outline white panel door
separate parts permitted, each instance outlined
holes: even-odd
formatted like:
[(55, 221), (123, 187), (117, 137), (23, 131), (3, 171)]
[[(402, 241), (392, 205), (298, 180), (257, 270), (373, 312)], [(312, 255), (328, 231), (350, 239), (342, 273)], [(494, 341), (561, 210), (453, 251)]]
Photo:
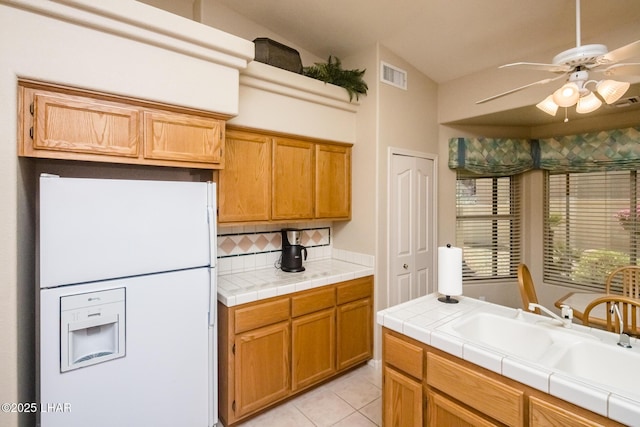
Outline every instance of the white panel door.
[(390, 230), (389, 242), (390, 246), (388, 303), (389, 307), (435, 291), (432, 278), (433, 266), (433, 224), (432, 210), (434, 193), (433, 184), (434, 163), (432, 159), (397, 154), (393, 154), (391, 159)]

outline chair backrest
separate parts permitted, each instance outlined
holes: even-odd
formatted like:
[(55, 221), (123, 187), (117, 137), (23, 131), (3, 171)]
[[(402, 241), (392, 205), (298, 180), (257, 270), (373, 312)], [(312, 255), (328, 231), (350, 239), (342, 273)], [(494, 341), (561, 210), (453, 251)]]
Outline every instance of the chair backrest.
[(624, 266), (616, 269), (609, 274), (606, 281), (606, 287), (605, 289), (607, 294), (619, 294), (633, 298), (640, 299), (640, 266)]
[[(524, 264), (519, 264), (517, 272), (518, 272), (518, 278), (519, 288), (523, 304), (524, 311), (528, 311), (528, 307), (529, 303), (538, 303), (537, 297), (534, 284), (528, 267)], [(540, 310), (537, 308), (533, 311), (537, 314), (541, 314)]]
[(615, 313), (612, 313), (613, 304), (617, 304), (619, 310), (622, 318), (623, 328), (626, 333), (637, 336), (640, 332), (639, 326), (640, 314), (640, 300), (624, 296), (616, 295), (608, 295), (597, 298), (587, 305), (584, 311), (583, 318), (583, 324), (588, 326), (590, 322), (590, 314), (593, 308), (601, 304), (606, 304), (606, 325), (608, 331), (620, 333), (619, 326), (619, 320)]

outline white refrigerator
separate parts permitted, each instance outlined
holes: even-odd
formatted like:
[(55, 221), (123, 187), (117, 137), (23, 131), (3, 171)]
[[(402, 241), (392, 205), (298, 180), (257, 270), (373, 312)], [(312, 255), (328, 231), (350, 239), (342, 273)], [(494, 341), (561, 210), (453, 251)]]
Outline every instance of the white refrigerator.
[(37, 301), (38, 348), (37, 381), (39, 412), (38, 422), (42, 427), (213, 426), (217, 424), (216, 240), (215, 187), (214, 183), (65, 178), (44, 174), (39, 181)]

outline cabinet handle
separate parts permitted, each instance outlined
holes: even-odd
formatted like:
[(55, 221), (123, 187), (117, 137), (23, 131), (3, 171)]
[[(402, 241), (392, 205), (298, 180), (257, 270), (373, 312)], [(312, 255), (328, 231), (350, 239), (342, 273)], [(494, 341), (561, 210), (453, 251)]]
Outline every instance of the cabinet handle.
[(30, 138), (33, 139), (34, 139), (34, 131), (33, 127), (30, 127), (29, 132)]
[(406, 269), (408, 269), (409, 265), (408, 267), (408, 264), (404, 263), (406, 264), (403, 264), (403, 268)]
[(29, 110), (31, 115), (34, 116), (34, 103), (32, 103), (34, 102), (30, 103)]

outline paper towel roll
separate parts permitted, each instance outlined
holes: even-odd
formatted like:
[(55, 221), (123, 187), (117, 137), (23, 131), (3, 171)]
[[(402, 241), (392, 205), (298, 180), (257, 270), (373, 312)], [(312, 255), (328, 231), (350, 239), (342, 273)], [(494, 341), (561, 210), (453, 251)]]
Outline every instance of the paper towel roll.
[(462, 249), (448, 245), (447, 247), (438, 247), (438, 292), (443, 295), (452, 296), (462, 295)]

